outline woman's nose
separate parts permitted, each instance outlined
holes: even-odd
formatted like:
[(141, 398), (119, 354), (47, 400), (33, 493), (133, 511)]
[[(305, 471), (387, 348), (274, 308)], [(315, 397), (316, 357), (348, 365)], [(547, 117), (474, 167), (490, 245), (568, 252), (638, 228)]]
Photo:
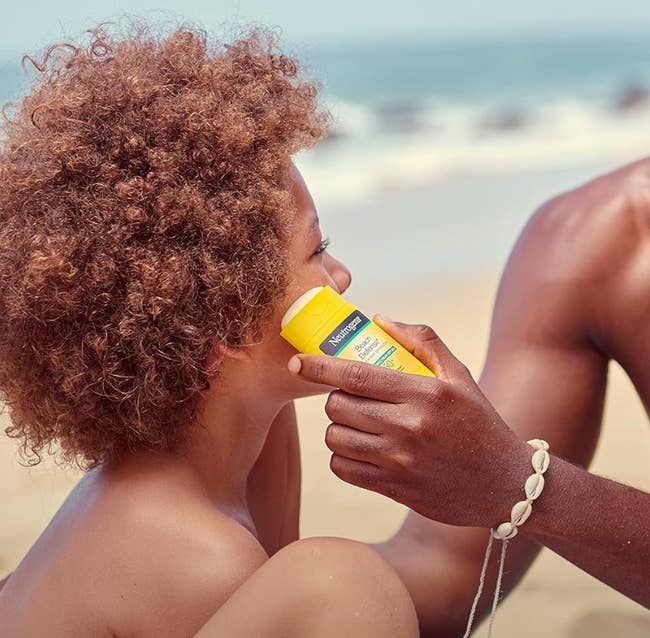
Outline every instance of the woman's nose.
[(328, 264), (327, 262), (327, 269), (339, 293), (344, 293), (349, 287), (351, 283), (351, 273), (344, 264), (327, 253)]

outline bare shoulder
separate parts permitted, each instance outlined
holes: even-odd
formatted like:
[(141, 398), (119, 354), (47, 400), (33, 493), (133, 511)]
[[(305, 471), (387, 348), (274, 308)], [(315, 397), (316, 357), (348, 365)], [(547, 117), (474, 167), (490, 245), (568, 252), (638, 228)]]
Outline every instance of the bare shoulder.
[(99, 472), (92, 472), (82, 480), (11, 577), (0, 595), (0, 620), (6, 620), (18, 635), (74, 636), (79, 635), (157, 635), (173, 637), (193, 635), (245, 580), (268, 559), (254, 535), (228, 515), (217, 510), (192, 482), (162, 466), (158, 472), (127, 472), (107, 479)]
[(126, 486), (109, 497), (96, 523), (95, 531), (107, 536), (111, 551), (107, 552), (97, 537), (91, 559), (100, 573), (108, 573), (111, 577), (104, 580), (105, 586), (97, 592), (105, 609), (107, 598), (111, 599), (115, 623), (126, 633), (142, 633), (147, 635), (186, 636), (194, 633), (268, 557), (256, 538), (244, 527), (217, 509), (199, 493), (154, 481), (144, 481), (136, 486)]
[[(586, 273), (594, 271), (605, 274), (612, 269), (629, 261), (639, 247), (648, 241), (648, 230), (650, 226), (650, 160), (641, 160), (612, 172), (598, 177), (575, 189), (555, 197), (542, 206), (533, 217), (527, 231), (541, 244), (548, 238), (555, 240), (546, 246), (549, 256), (557, 257), (561, 251), (564, 257), (559, 261)], [(581, 248), (581, 252), (569, 251), (565, 254), (566, 248)], [(602, 257), (608, 257), (608, 267), (602, 264)]]
[(650, 160), (642, 160), (595, 179), (575, 189), (557, 196), (545, 203), (532, 217), (518, 240), (503, 278), (500, 293), (500, 302), (507, 307), (510, 301), (522, 308), (537, 312), (542, 303), (546, 309), (544, 326), (548, 332), (579, 340), (591, 334), (597, 341), (617, 319), (613, 313), (626, 312), (629, 305), (650, 293)]
[(173, 469), (163, 467), (153, 472), (123, 472), (109, 478), (94, 471), (85, 476), (13, 574), (0, 597), (0, 617), (8, 604), (9, 619), (19, 635), (75, 636), (80, 635), (149, 635), (186, 637), (194, 634), (246, 579), (268, 559), (266, 552), (249, 531), (226, 514), (218, 510), (186, 476), (175, 474)]

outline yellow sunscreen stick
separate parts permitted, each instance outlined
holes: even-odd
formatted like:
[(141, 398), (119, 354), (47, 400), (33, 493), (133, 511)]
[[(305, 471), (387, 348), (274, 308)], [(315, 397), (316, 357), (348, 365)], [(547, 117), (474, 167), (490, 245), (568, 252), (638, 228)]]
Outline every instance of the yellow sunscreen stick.
[(364, 362), (403, 372), (433, 377), (436, 375), (423, 364), (405, 348), (329, 286), (311, 288), (298, 298), (285, 313), (281, 323), (281, 336), (300, 352), (306, 354), (325, 354), (348, 360)]

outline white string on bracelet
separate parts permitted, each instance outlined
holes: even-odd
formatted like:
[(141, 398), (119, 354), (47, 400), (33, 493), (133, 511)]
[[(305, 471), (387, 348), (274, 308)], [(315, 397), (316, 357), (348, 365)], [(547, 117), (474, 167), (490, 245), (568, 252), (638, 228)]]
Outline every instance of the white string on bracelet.
[(466, 630), (463, 638), (469, 638), (480, 598), (483, 592), (486, 574), (493, 546), (494, 539), (502, 540), (502, 548), (497, 579), (488, 628), (487, 638), (491, 638), (494, 619), (501, 592), (501, 587), (508, 542), (518, 534), (518, 527), (524, 524), (532, 514), (532, 504), (541, 494), (544, 488), (545, 480), (543, 476), (550, 464), (549, 444), (545, 441), (540, 439), (533, 439), (526, 442), (535, 450), (532, 459), (532, 466), (535, 471), (526, 481), (524, 488), (526, 499), (518, 502), (512, 508), (510, 521), (504, 522), (491, 529), (479, 580), (479, 586), (471, 608)]

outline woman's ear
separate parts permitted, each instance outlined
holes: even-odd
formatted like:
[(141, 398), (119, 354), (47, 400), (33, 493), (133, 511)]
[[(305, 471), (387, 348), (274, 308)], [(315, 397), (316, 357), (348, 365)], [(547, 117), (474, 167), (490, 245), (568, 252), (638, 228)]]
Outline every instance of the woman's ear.
[(249, 346), (229, 346), (222, 342), (215, 343), (206, 360), (206, 368), (209, 370), (213, 366), (219, 368), (222, 362), (226, 359), (243, 361), (247, 362), (251, 360), (252, 356)]
[(221, 345), (222, 353), (222, 358), (226, 358), (231, 359), (248, 362), (252, 359), (251, 347), (245, 345), (236, 347)]

